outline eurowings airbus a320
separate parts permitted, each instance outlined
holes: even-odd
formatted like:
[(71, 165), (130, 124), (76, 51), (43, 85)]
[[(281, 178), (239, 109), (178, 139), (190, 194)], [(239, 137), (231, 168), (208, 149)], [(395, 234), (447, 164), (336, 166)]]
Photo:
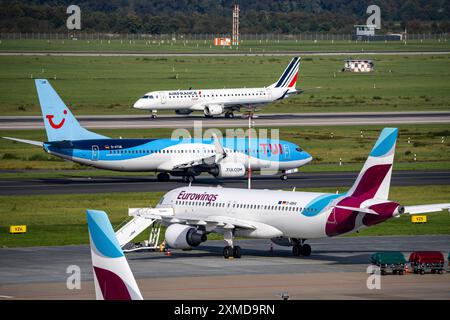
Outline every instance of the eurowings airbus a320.
[(148, 92), (134, 103), (133, 107), (137, 109), (152, 110), (152, 117), (156, 118), (157, 110), (175, 110), (175, 114), (182, 114), (187, 115), (195, 111), (202, 111), (206, 117), (218, 116), (225, 113), (225, 117), (230, 118), (234, 117), (234, 112), (239, 111), (243, 108), (254, 110), (256, 106), (264, 105), (277, 100), (281, 100), (302, 92), (296, 88), (300, 63), (300, 57), (294, 57), (289, 64), (279, 79), (268, 87), (254, 88), (218, 89), (180, 90), (158, 91)]
[(274, 173), (282, 171), (281, 180), (287, 180), (287, 174), (295, 171), (312, 160), (311, 156), (297, 145), (284, 140), (255, 138), (250, 140), (246, 138), (180, 139), (114, 139), (87, 130), (81, 126), (47, 80), (38, 78), (35, 82), (44, 120), (48, 141), (44, 142), (7, 137), (3, 138), (42, 147), (46, 152), (67, 160), (101, 169), (121, 171), (152, 172), (159, 172), (157, 176), (158, 181), (169, 181), (170, 176), (180, 176), (187, 182), (191, 182), (204, 171), (216, 177), (241, 177), (245, 175), (249, 164), (253, 170), (266, 170)]
[(394, 201), (388, 200), (396, 141), (398, 132), (397, 128), (384, 128), (352, 187), (345, 193), (334, 194), (311, 192), (297, 192), (276, 190), (256, 190), (215, 187), (181, 187), (168, 192), (161, 198), (156, 208), (141, 208), (129, 209), (133, 219), (116, 233), (119, 243), (123, 245), (130, 241), (130, 234), (135, 237), (137, 228), (150, 222), (158, 221), (168, 225), (165, 236), (167, 244), (172, 248), (185, 249), (195, 247), (207, 240), (207, 235), (212, 232), (223, 234), (226, 245), (222, 253), (225, 258), (232, 256), (236, 258), (242, 257), (240, 246), (235, 246), (233, 240), (235, 236), (270, 239), (278, 245), (293, 246), (293, 256), (308, 256), (312, 253), (310, 245), (304, 242), (309, 239), (337, 236), (381, 223), (405, 213), (414, 214), (446, 210), (450, 209), (450, 203), (404, 206)]

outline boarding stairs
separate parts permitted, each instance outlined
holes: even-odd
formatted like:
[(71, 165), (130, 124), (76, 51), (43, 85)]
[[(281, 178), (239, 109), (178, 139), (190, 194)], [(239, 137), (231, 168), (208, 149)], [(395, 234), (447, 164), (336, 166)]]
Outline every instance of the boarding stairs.
[[(159, 249), (159, 243), (161, 227), (162, 217), (168, 217), (173, 216), (173, 208), (129, 208), (129, 218), (123, 222), (115, 233), (118, 241), (124, 252), (141, 251), (154, 251)], [(136, 237), (147, 229), (149, 229), (149, 235), (148, 239), (141, 242), (132, 242)]]

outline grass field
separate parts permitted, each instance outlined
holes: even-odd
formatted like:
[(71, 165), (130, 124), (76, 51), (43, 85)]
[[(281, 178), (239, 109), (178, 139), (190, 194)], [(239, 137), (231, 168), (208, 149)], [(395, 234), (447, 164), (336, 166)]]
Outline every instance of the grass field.
[[(305, 171), (359, 171), (368, 154), (376, 140), (383, 126), (360, 126), (312, 127), (280, 127), (280, 139), (288, 140), (301, 146), (314, 157), (313, 162), (300, 170)], [(395, 170), (450, 169), (450, 127), (446, 124), (431, 124), (429, 125), (403, 125), (399, 126), (399, 138), (397, 144)], [(58, 170), (84, 169), (86, 168), (47, 154), (37, 147), (7, 140), (0, 138), (0, 170), (29, 169), (24, 173), (2, 173), (2, 178), (26, 178), (43, 176), (47, 177), (66, 176), (71, 176), (70, 171), (58, 172)], [(158, 138), (171, 137), (172, 129), (123, 129), (119, 130), (97, 130), (95, 131), (111, 137), (142, 138)], [(9, 136), (40, 141), (46, 140), (45, 130), (21, 130), (19, 131), (0, 131), (0, 137)], [(76, 172), (72, 175), (108, 175), (117, 174), (110, 171), (98, 170)], [(52, 170), (40, 173), (30, 169)], [(343, 165), (339, 167), (339, 158), (342, 158)], [(361, 139), (361, 129), (364, 133)], [(413, 160), (416, 153), (416, 161)], [(270, 139), (270, 128), (268, 131)], [(131, 173), (122, 173), (128, 175)]]
[[(83, 195), (26, 196), (0, 196), (0, 246), (5, 247), (79, 244), (88, 242), (85, 212), (86, 208), (106, 210), (114, 226), (118, 226), (127, 216), (128, 207), (144, 207), (150, 205), (154, 206), (163, 193), (157, 193), (130, 193)], [(411, 235), (434, 234), (450, 234), (450, 214), (444, 213), (429, 214), (429, 223), (422, 225), (411, 225), (408, 216), (403, 216), (353, 234), (350, 236), (382, 235)], [(392, 187), (390, 198), (405, 205), (447, 202), (449, 201), (450, 186), (424, 186), (419, 187)], [(27, 234), (15, 235), (9, 234), (8, 226), (15, 224), (27, 224), (28, 230)], [(313, 189), (310, 191), (329, 192), (335, 192), (336, 188)], [(218, 235), (212, 235), (208, 239), (221, 239)], [(139, 239), (145, 238), (149, 234), (142, 234)]]
[[(0, 56), (0, 115), (40, 115), (36, 92), (32, 78), (48, 78), (66, 103), (71, 106), (75, 114), (145, 114), (146, 112), (133, 109), (131, 104), (146, 92), (154, 90), (201, 88), (261, 87), (269, 85), (277, 80), (289, 61), (291, 57), (63, 57), (41, 56)], [(340, 72), (344, 59), (349, 56), (324, 56), (304, 57), (300, 68), (300, 78), (297, 87), (305, 89), (305, 93), (267, 106), (261, 111), (270, 113), (301, 112), (336, 112), (436, 110), (450, 110), (450, 55), (430, 56), (363, 56), (375, 59), (376, 71), (369, 74)]]
[(0, 44), (0, 51), (21, 52), (37, 51), (42, 52), (50, 51), (63, 52), (126, 52), (155, 53), (162, 52), (211, 53), (256, 53), (279, 52), (342, 52), (355, 51), (359, 52), (370, 51), (441, 51), (450, 49), (450, 43), (447, 39), (437, 40), (412, 40), (404, 41), (380, 42), (371, 42), (340, 40), (273, 40), (242, 40), (239, 47), (228, 47), (214, 46), (213, 41), (201, 40), (188, 40), (178, 39), (177, 41), (157, 40), (100, 40), (94, 39), (86, 40), (2, 40)]

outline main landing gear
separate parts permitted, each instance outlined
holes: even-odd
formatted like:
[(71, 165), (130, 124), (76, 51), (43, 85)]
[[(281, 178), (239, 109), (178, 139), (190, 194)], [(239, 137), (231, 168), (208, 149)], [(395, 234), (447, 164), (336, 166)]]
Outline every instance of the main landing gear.
[(157, 110), (152, 110), (151, 119), (156, 119), (157, 117)]
[(231, 111), (229, 111), (225, 113), (225, 118), (234, 118), (234, 113)]
[(288, 180), (288, 176), (285, 174), (284, 174), (280, 176), (280, 178), (283, 182), (284, 181)]
[(160, 173), (158, 173), (157, 176), (157, 181), (160, 182), (168, 182), (170, 179), (170, 175), (168, 173), (164, 172)]
[(193, 176), (183, 176), (182, 178), (182, 182), (188, 183), (192, 183), (195, 182), (195, 177)]
[(236, 258), (241, 258), (241, 248), (238, 246), (234, 246), (233, 243), (233, 231), (231, 230), (227, 230), (224, 234), (224, 241), (228, 244), (224, 247), (223, 251), (223, 255), (225, 259), (227, 259), (231, 257)]
[(308, 244), (303, 243), (307, 240), (303, 239), (301, 240), (296, 240), (296, 242), (294, 243), (292, 251), (294, 257), (295, 256), (301, 256), (299, 255), (306, 256), (310, 256), (311, 254), (311, 246)]

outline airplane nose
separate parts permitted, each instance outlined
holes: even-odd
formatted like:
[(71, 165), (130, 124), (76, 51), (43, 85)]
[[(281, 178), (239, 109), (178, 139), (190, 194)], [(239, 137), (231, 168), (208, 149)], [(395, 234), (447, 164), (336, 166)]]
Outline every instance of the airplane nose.
[(144, 101), (142, 99), (138, 99), (133, 105), (133, 108), (138, 109), (143, 109), (145, 108)]
[(313, 159), (311, 155), (309, 153), (305, 152), (307, 156), (306, 162), (307, 160), (307, 162), (311, 162)]

